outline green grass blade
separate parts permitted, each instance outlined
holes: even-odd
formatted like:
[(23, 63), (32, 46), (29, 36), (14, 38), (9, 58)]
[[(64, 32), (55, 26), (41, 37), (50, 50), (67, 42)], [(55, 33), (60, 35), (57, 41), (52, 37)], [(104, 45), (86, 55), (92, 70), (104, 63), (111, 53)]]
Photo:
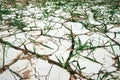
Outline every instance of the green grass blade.
[(52, 49), (54, 49), (49, 46), (45, 44), (41, 43), (40, 42), (41, 45), (47, 48)]
[(5, 54), (6, 52), (4, 44), (3, 47), (3, 65), (2, 65), (4, 69), (5, 63)]
[(56, 56), (57, 59), (61, 67), (63, 67), (64, 66), (61, 60)]
[(84, 56), (81, 56), (91, 61), (102, 65), (103, 64), (94, 59)]

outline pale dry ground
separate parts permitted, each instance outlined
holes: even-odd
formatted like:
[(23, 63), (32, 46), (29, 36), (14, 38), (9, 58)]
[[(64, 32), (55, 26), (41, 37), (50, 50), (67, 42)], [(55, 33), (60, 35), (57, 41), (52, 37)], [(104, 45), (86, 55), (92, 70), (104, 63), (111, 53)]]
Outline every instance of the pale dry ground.
[[(26, 40), (26, 47), (30, 50), (35, 51), (33, 50), (33, 46), (35, 47), (37, 52), (40, 54), (53, 54), (50, 58), (54, 60), (56, 60), (56, 56), (58, 56), (60, 59), (62, 55), (65, 60), (68, 57), (70, 50), (71, 43), (68, 37), (69, 32), (63, 25), (59, 24), (64, 22), (66, 23), (63, 24), (69, 28), (71, 28), (73, 32), (76, 35), (80, 35), (78, 36), (81, 40), (83, 44), (84, 43), (89, 39), (93, 39), (94, 37), (95, 41), (93, 43), (96, 45), (98, 45), (97, 41), (102, 43), (103, 39), (106, 43), (109, 40), (98, 34), (93, 33), (93, 34), (88, 30), (84, 28), (81, 27), (83, 26), (79, 23), (73, 22), (65, 22), (65, 20), (59, 19), (61, 18), (49, 17), (50, 22), (45, 21), (32, 18), (28, 16), (31, 15), (30, 11), (31, 12), (35, 12), (37, 13), (41, 12), (37, 10), (40, 10), (35, 7), (36, 8), (32, 8), (28, 7), (31, 8), (27, 11), (22, 11), (29, 17), (23, 17), (24, 20), (22, 20), (28, 24), (27, 26), (28, 28), (25, 28), (25, 30), (29, 30), (29, 26), (30, 27), (35, 26), (36, 26), (41, 29), (45, 29), (43, 28), (47, 25), (45, 24), (53, 26), (51, 30), (47, 33), (50, 35), (55, 37), (51, 37), (41, 36), (35, 41), (38, 41), (38, 43), (30, 43), (30, 39), (28, 38), (34, 39), (36, 38), (32, 36), (36, 36), (41, 34), (41, 31), (32, 31), (26, 34), (22, 33), (14, 35), (8, 38), (5, 38), (6, 41), (12, 42), (17, 38), (21, 39), (22, 40), (17, 40), (16, 43), (12, 43), (16, 45), (22, 44), (20, 43), (25, 40)], [(57, 66), (50, 64), (46, 61), (41, 60), (34, 57), (22, 56), (21, 54), (20, 58), (20, 60), (11, 66), (9, 68), (17, 72), (28, 79), (29, 80), (35, 80), (35, 75), (42, 80), (68, 80), (69, 78), (69, 73), (65, 70), (64, 70)], [(96, 60), (97, 60), (104, 64), (104, 68), (102, 69), (110, 70), (114, 70), (115, 68), (110, 66), (114, 63), (112, 59), (111, 60), (112, 55), (105, 49), (96, 49), (92, 55), (91, 53), (90, 57), (93, 57), (93, 54)], [(99, 64), (94, 63), (82, 57), (75, 57), (74, 59), (79, 61), (81, 67), (85, 67), (87, 68), (83, 70), (83, 73), (87, 75), (92, 75), (93, 73), (97, 73), (101, 68), (102, 66)], [(14, 57), (15, 59), (17, 55), (18, 55), (22, 53), (13, 49), (9, 49), (7, 54), (6, 55), (6, 64), (10, 62)], [(3, 80), (14, 80), (14, 76), (7, 70), (7, 71), (0, 75), (0, 78)], [(99, 24), (98, 22), (94, 21), (92, 17), (88, 20), (92, 23), (90, 24)], [(45, 44), (52, 48), (52, 49), (47, 48), (39, 44), (39, 42), (44, 43)], [(120, 29), (119, 27), (115, 27), (115, 28), (110, 31), (120, 31)], [(9, 34), (6, 30), (4, 33), (3, 31), (0, 35), (7, 35)], [(88, 54), (87, 51), (83, 51), (85, 52), (81, 52), (80, 54), (84, 55), (84, 56)], [(119, 55), (119, 49), (117, 46), (115, 49), (115, 53), (118, 53)], [(63, 13), (59, 13), (64, 15), (69, 18), (69, 14), (67, 14), (63, 12)], [(117, 41), (119, 41), (120, 37), (120, 35), (117, 35), (116, 38)], [(55, 12), (58, 13), (63, 11), (59, 10), (58, 11)], [(2, 64), (2, 57), (0, 57), (1, 59), (0, 64)], [(108, 34), (112, 37), (114, 37), (114, 35)], [(62, 37), (66, 39), (64, 39), (58, 40)], [(91, 13), (89, 12), (88, 13), (91, 17)], [(38, 13), (38, 18), (40, 16)], [(96, 78), (96, 76), (94, 76), (92, 77)]]

